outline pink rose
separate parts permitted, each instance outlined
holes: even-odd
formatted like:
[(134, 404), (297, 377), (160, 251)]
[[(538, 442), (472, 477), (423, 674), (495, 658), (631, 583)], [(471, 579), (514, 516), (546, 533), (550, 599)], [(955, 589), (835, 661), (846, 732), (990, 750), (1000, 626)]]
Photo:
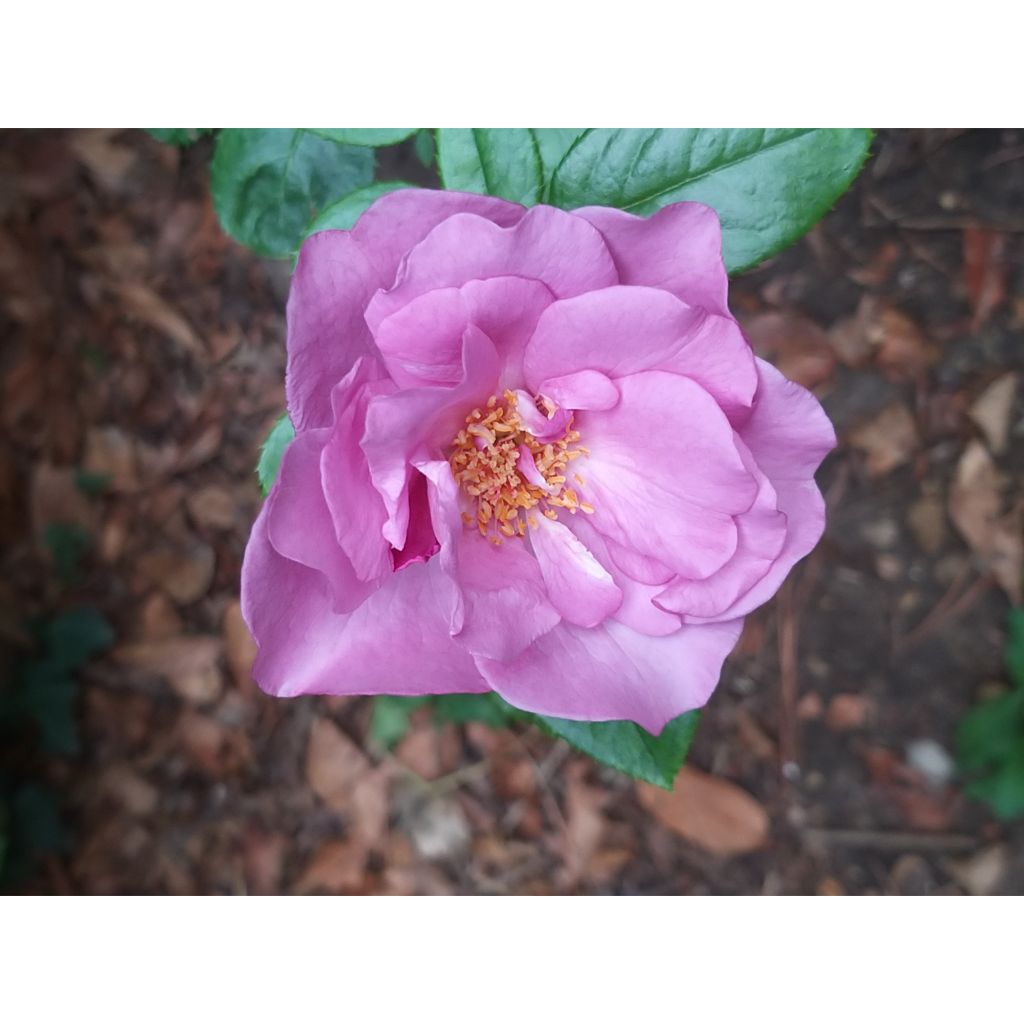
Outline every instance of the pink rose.
[(287, 406), (297, 432), (248, 543), (242, 575), (243, 613), (260, 648), (253, 675), (271, 694), (427, 694), (495, 691), (515, 707), (547, 715), (590, 721), (629, 719), (656, 733), (667, 721), (707, 702), (746, 616), (776, 592), (792, 565), (814, 547), (824, 528), (824, 506), (813, 474), (836, 438), (816, 398), (755, 357), (729, 311), (719, 223), (713, 210), (696, 203), (676, 203), (645, 219), (612, 209), (525, 208), (499, 199), (440, 191), (404, 190), (380, 198), (351, 230), (313, 235), (302, 248), (288, 302)]

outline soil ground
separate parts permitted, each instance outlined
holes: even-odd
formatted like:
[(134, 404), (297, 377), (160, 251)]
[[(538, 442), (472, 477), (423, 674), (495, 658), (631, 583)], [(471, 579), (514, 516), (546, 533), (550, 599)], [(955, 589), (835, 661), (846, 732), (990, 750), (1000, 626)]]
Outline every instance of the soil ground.
[[(208, 200), (209, 141), (179, 152), (137, 132), (0, 132), (0, 637), (12, 653), (27, 646), (27, 621), (85, 602), (100, 608), (115, 630), (114, 648), (80, 673), (80, 754), (18, 761), (57, 792), (70, 837), (62, 851), (39, 858), (24, 891), (90, 893), (1024, 893), (1024, 828), (1003, 824), (963, 795), (951, 762), (956, 726), (973, 701), (1004, 686), (1005, 617), (1021, 582), (1022, 414), (1016, 376), (1024, 366), (1024, 132), (885, 131), (857, 185), (804, 241), (733, 285), (732, 304), (758, 350), (820, 395), (842, 439), (819, 476), (830, 507), (827, 535), (774, 601), (754, 615), (704, 716), (687, 770), (673, 795), (663, 798), (533, 732), (497, 733), (481, 725), (434, 727), (420, 717), (393, 753), (372, 744), (366, 699), (269, 699), (249, 681), (252, 647), (238, 613), (238, 576), (247, 533), (261, 500), (253, 471), (259, 444), (283, 408), (284, 310), (290, 268), (259, 259), (223, 236)], [(53, 524), (75, 528), (85, 551), (68, 572), (54, 562)], [(387, 175), (431, 180), (404, 148), (388, 155)]]

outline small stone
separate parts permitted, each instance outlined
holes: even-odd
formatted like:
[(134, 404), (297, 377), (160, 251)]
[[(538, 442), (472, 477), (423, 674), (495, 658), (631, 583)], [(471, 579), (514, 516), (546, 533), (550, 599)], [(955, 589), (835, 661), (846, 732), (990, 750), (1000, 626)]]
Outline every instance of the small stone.
[(937, 741), (927, 738), (912, 741), (906, 747), (906, 758), (908, 765), (922, 774), (932, 787), (941, 788), (947, 785), (952, 779), (956, 770), (955, 760)]
[(1010, 866), (1010, 855), (1008, 847), (1004, 844), (998, 844), (984, 849), (965, 859), (949, 863), (947, 867), (954, 879), (969, 893), (976, 896), (993, 895), (999, 891)]

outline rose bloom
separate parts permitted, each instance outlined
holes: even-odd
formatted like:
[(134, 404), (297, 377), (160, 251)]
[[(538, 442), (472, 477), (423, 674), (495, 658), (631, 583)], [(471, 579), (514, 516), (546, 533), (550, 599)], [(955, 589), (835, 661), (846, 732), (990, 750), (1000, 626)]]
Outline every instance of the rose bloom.
[(655, 734), (677, 715), (706, 703), (746, 616), (775, 593), (793, 564), (812, 549), (824, 529), (824, 505), (813, 475), (836, 437), (816, 398), (755, 357), (728, 308), (718, 216), (705, 205), (679, 202), (646, 219), (598, 206), (571, 212), (467, 194), (411, 189), (382, 196), (349, 231), (326, 231), (308, 238), (299, 256), (287, 308), (287, 405), (297, 433), (249, 539), (242, 574), (242, 611), (259, 647), (253, 677), (272, 695), (497, 693), (512, 705), (531, 712), (578, 720), (632, 720)]

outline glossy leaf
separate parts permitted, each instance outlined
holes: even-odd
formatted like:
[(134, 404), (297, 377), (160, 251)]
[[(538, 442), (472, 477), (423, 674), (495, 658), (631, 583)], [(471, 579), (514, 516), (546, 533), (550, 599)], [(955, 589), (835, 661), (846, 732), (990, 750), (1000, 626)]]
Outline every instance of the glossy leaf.
[(278, 474), (284, 452), (295, 436), (294, 428), (286, 413), (275, 423), (262, 447), (257, 466), (257, 474), (264, 497), (268, 494)]
[(311, 221), (325, 207), (372, 181), (374, 158), (371, 149), (342, 145), (305, 129), (224, 129), (218, 138), (212, 166), (211, 184), (215, 209), (225, 230), (234, 238), (265, 256), (286, 257), (299, 246)]
[(394, 145), (408, 138), (419, 130), (415, 128), (332, 128), (324, 129), (318, 128), (310, 130), (322, 137), (338, 143), (366, 147), (380, 147)]
[(306, 232), (306, 237), (319, 231), (331, 229), (350, 230), (363, 212), (380, 196), (405, 188), (416, 187), (405, 182), (394, 181), (374, 183), (351, 193), (325, 208), (312, 222)]
[(587, 205), (614, 206), (643, 216), (671, 203), (686, 200), (703, 202), (717, 210), (723, 226), (723, 251), (727, 270), (734, 272), (754, 266), (797, 239), (821, 218), (850, 185), (867, 156), (871, 135), (865, 129), (589, 129), (569, 150), (555, 172), (549, 191), (552, 204), (571, 209)]
[(638, 779), (669, 789), (685, 759), (699, 720), (699, 711), (690, 711), (667, 723), (660, 736), (655, 737), (634, 723), (622, 721), (588, 723), (541, 716), (535, 716), (544, 728), (600, 762)]
[(445, 189), (498, 196), (527, 206), (541, 202), (545, 181), (540, 149), (536, 138), (530, 129), (439, 129), (437, 135), (439, 172)]
[(539, 149), (545, 181), (550, 180), (555, 171), (573, 144), (587, 130), (580, 128), (535, 128), (530, 130), (533, 134)]

